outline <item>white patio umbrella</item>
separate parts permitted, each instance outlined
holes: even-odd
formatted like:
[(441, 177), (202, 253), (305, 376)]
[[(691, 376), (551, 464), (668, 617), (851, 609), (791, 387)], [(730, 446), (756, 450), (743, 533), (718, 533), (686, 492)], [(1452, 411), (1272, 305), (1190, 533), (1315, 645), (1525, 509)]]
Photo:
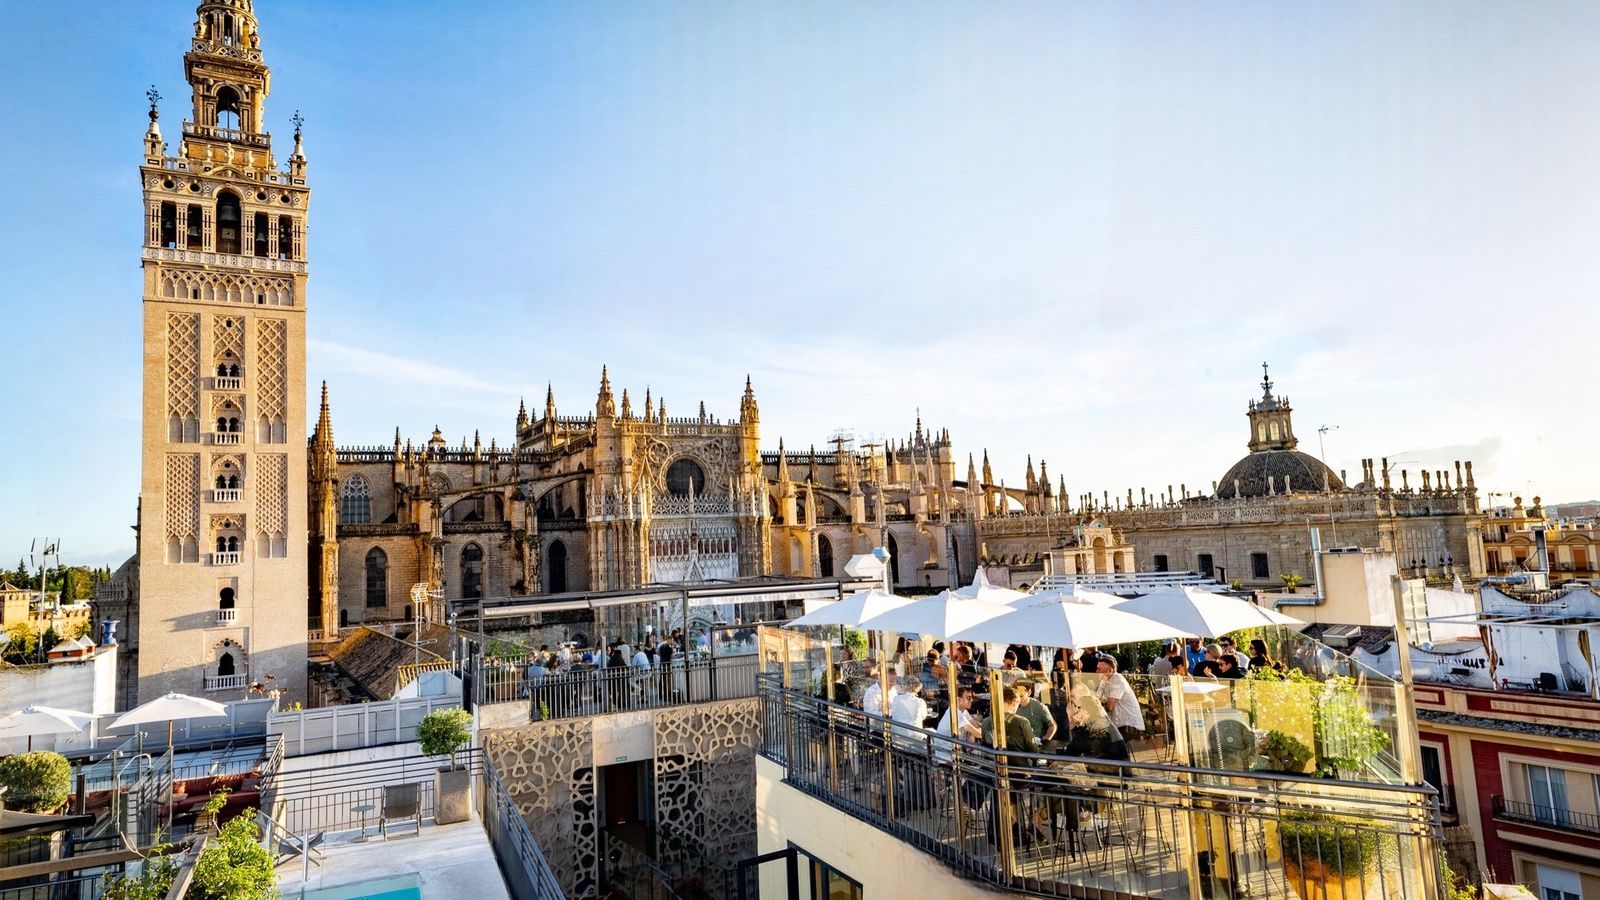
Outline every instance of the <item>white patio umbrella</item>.
[(1048, 605), (1056, 603), (1077, 601), (1102, 606), (1109, 606), (1124, 602), (1125, 598), (1114, 594), (1076, 586), (1068, 586), (1024, 595), (1008, 604), (1017, 608)]
[(816, 626), (837, 626), (858, 627), (865, 620), (913, 602), (913, 599), (895, 595), (878, 588), (858, 591), (838, 601), (829, 603), (798, 618), (785, 623), (783, 627)]
[(972, 584), (954, 590), (953, 594), (960, 599), (979, 599), (993, 602), (1010, 603), (1019, 601), (1033, 595), (1024, 592), (992, 584), (988, 579), (984, 568), (980, 566), (977, 570)]
[(49, 735), (81, 732), (93, 717), (88, 713), (72, 710), (40, 706), (28, 706), (0, 718), (0, 738), (27, 737), (30, 752), (32, 739), (36, 735)]
[(871, 630), (926, 635), (947, 639), (958, 632), (992, 618), (1014, 611), (1012, 607), (1002, 603), (979, 599), (964, 599), (946, 591), (932, 598), (914, 601), (861, 622), (860, 627)]
[(1112, 606), (1065, 598), (1058, 602), (1012, 608), (1009, 613), (991, 618), (951, 635), (951, 639), (987, 643), (1063, 647), (1097, 647), (1142, 641), (1194, 636), (1167, 624), (1122, 611)]
[(1120, 603), (1113, 608), (1148, 618), (1200, 637), (1216, 637), (1241, 629), (1275, 624), (1296, 627), (1305, 623), (1238, 598), (1211, 593), (1186, 586), (1173, 586), (1159, 589), (1143, 596)]
[(168, 747), (172, 746), (173, 724), (176, 720), (219, 717), (229, 715), (224, 705), (213, 701), (173, 692), (143, 704), (117, 718), (112, 724), (112, 728), (161, 722), (168, 723)]

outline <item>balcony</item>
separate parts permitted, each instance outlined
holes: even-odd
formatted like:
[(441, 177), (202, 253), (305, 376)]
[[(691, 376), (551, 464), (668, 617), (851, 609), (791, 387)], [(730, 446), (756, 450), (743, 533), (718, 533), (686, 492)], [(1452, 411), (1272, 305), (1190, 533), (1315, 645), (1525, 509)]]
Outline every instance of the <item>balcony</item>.
[(242, 500), (242, 489), (232, 488), (234, 489), (215, 489), (211, 491), (211, 501), (215, 503), (236, 503)]
[(205, 676), (203, 680), (203, 689), (207, 692), (242, 690), (247, 684), (247, 675), (236, 674), (235, 675)]
[(1504, 821), (1532, 825), (1585, 835), (1600, 835), (1600, 815), (1572, 811), (1568, 809), (1511, 800), (1499, 795), (1491, 797), (1494, 818)]
[(240, 377), (232, 377), (218, 376), (213, 378), (213, 390), (220, 391), (237, 391), (242, 389), (242, 383), (243, 379)]
[(231, 626), (235, 624), (237, 620), (237, 610), (233, 608), (221, 608), (216, 611), (216, 622), (217, 626)]
[(210, 436), (212, 445), (238, 445), (242, 444), (242, 432), (213, 432)]
[(228, 552), (216, 552), (209, 554), (209, 564), (214, 566), (235, 565), (241, 563), (241, 554), (238, 550)]

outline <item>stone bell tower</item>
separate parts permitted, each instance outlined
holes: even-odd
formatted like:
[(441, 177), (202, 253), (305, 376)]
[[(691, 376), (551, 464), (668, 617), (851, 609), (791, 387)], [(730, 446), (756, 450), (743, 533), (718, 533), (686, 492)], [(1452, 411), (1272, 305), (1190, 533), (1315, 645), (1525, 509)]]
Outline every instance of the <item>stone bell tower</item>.
[(307, 472), (305, 395), (306, 219), (309, 195), (297, 113), (294, 149), (284, 170), (278, 169), (263, 118), (270, 82), (251, 0), (203, 0), (198, 7), (191, 48), (183, 60), (193, 118), (183, 122), (172, 154), (158, 124), (158, 94), (153, 88), (141, 169), (146, 229), (142, 248), (144, 357), (140, 547), (139, 700), (172, 690), (233, 700), (267, 677), (290, 698), (305, 699), (307, 622)]

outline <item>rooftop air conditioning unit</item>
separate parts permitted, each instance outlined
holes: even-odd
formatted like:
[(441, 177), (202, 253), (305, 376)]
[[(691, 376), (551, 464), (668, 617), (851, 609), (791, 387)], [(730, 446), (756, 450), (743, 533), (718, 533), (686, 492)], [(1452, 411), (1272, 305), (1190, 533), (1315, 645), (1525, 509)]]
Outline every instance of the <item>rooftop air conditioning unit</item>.
[(1323, 632), (1321, 639), (1323, 643), (1330, 647), (1341, 649), (1348, 649), (1356, 645), (1361, 635), (1361, 627), (1354, 625), (1338, 625), (1329, 628)]

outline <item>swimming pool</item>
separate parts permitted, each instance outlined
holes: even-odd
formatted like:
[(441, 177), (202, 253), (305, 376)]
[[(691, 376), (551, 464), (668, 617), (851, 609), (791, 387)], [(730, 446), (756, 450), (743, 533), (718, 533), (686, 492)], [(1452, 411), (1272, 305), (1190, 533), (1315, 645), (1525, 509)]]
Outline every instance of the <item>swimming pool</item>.
[(418, 873), (413, 873), (362, 880), (336, 886), (305, 891), (303, 897), (307, 900), (421, 900), (420, 877)]

